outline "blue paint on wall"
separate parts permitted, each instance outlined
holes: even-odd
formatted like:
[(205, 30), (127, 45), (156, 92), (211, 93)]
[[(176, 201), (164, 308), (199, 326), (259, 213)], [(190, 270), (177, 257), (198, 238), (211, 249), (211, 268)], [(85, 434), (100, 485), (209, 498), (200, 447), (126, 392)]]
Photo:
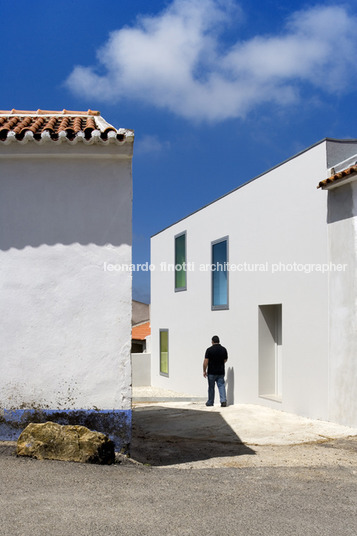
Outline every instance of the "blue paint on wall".
[(43, 423), (49, 421), (55, 422), (62, 425), (80, 425), (85, 426), (91, 430), (101, 432), (107, 435), (115, 444), (116, 450), (125, 453), (129, 452), (131, 439), (132, 417), (132, 410), (58, 410), (36, 409), (21, 409), (9, 410), (5, 409), (0, 412), (0, 440), (17, 440), (24, 428), (30, 423)]

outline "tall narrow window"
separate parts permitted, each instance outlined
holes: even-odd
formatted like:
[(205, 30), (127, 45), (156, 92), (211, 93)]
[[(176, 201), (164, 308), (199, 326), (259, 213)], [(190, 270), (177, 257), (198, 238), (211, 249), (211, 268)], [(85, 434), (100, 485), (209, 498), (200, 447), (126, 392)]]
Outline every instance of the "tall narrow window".
[(280, 401), (282, 398), (282, 304), (274, 304), (270, 305), (259, 305), (259, 395), (263, 397), (269, 398)]
[(166, 376), (170, 375), (169, 374), (169, 368), (168, 345), (168, 330), (166, 329), (161, 329), (160, 332), (160, 374)]
[(176, 236), (175, 239), (175, 291), (182, 291), (187, 289), (186, 260), (186, 232)]
[(212, 266), (211, 264), (212, 272), (212, 310), (228, 309), (228, 237), (212, 242)]

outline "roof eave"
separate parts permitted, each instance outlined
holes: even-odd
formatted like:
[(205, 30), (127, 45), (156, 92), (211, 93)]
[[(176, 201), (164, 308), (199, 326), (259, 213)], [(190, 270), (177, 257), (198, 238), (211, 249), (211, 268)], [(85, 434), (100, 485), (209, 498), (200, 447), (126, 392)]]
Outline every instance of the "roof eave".
[(355, 182), (357, 179), (357, 172), (354, 172), (354, 173), (342, 178), (335, 179), (328, 182), (323, 181), (319, 184), (318, 188), (320, 188), (323, 190), (331, 190), (333, 189), (349, 183)]

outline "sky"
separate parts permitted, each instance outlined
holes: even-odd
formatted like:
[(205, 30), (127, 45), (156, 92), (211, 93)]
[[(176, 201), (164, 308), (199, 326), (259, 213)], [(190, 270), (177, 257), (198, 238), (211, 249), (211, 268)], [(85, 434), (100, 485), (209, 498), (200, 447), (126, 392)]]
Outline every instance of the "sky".
[[(104, 118), (116, 128), (126, 128), (135, 130), (133, 166), (133, 265), (150, 263), (150, 237), (205, 205), (325, 138), (357, 139), (357, 118), (354, 114), (357, 92), (357, 1), (326, 1), (318, 3), (280, 0), (150, 0), (0, 0), (0, 18), (2, 26), (0, 109), (99, 110)], [(149, 271), (133, 271), (133, 299), (148, 303), (150, 299)]]

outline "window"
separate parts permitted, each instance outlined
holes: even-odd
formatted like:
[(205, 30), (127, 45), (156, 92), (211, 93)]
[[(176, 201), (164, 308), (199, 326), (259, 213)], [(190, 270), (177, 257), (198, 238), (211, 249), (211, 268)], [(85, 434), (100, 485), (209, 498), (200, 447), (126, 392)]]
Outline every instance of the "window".
[(169, 374), (168, 350), (168, 330), (166, 329), (161, 329), (160, 332), (160, 374), (166, 376), (170, 375)]
[(212, 263), (211, 267), (212, 271), (212, 310), (228, 309), (228, 237), (212, 242)]
[(279, 401), (282, 399), (282, 304), (273, 304), (269, 305), (259, 305), (259, 396)]
[(182, 291), (187, 289), (186, 273), (186, 232), (182, 233), (182, 234), (175, 236), (175, 291)]

